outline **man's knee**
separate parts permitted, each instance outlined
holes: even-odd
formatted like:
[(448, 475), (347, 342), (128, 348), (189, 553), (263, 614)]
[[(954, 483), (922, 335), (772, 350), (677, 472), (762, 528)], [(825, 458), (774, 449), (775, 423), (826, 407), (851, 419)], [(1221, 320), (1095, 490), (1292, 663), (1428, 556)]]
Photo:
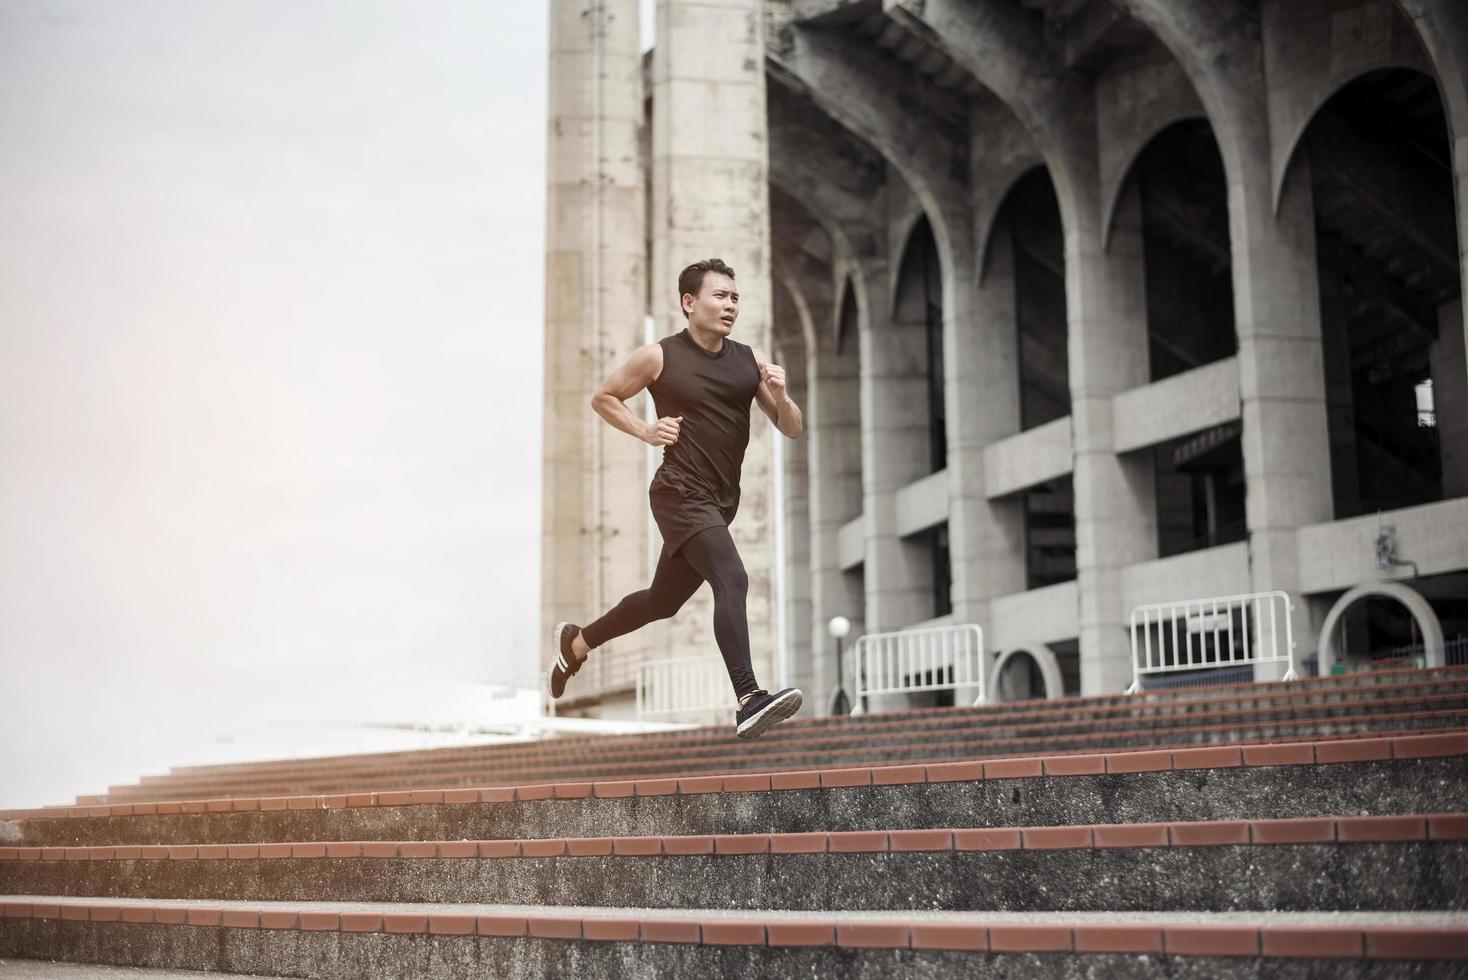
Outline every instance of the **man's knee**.
[(742, 597), (748, 595), (749, 581), (748, 575), (742, 563), (736, 563), (725, 575), (725, 586), (731, 594)]

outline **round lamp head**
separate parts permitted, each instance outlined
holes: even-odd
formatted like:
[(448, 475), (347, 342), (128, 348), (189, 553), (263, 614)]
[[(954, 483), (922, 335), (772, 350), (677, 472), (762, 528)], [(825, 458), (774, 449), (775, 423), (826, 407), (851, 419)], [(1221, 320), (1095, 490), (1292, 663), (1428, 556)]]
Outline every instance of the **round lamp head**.
[(831, 636), (838, 639), (842, 639), (849, 634), (851, 626), (850, 622), (846, 617), (840, 616), (836, 616), (831, 619), (828, 624), (828, 630)]

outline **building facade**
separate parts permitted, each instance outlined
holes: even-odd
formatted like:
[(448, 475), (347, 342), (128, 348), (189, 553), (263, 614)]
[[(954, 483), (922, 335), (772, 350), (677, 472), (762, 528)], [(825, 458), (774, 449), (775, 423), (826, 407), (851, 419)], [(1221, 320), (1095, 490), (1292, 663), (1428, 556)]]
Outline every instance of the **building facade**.
[[(755, 643), (824, 709), (837, 664), (826, 621), (843, 614), (859, 633), (947, 623), (980, 623), (990, 655), (1005, 662), (1001, 696), (1118, 692), (1132, 680), (1127, 618), (1138, 604), (1281, 590), (1290, 596), (1298, 656), (1319, 668), (1391, 655), (1443, 657), (1468, 630), (1468, 369), (1462, 301), (1468, 188), (1468, 6), (1449, 0), (661, 0), (656, 48), (642, 74), (641, 165), (649, 206), (617, 232), (644, 242), (642, 292), (662, 334), (675, 328), (670, 283), (685, 260), (733, 253), (744, 297), (767, 296), (749, 331), (787, 367), (808, 423), (803, 439), (782, 445), (782, 496), (775, 502), (770, 442), (751, 445), (752, 480), (763, 502), (744, 537), (761, 594)], [(674, 620), (682, 638), (608, 651), (607, 660), (712, 652), (703, 606)], [(547, 534), (584, 553), (601, 523), (547, 507)], [(597, 431), (586, 403), (552, 406), (549, 330), (547, 431)], [(583, 25), (591, 10), (635, 20), (635, 3), (555, 2), (556, 19)], [(547, 483), (596, 477), (596, 462), (547, 454)], [(547, 627), (565, 568), (563, 552), (546, 550)], [(589, 215), (552, 199), (551, 226), (582, 227)], [(622, 526), (647, 528), (645, 514), (628, 503)]]

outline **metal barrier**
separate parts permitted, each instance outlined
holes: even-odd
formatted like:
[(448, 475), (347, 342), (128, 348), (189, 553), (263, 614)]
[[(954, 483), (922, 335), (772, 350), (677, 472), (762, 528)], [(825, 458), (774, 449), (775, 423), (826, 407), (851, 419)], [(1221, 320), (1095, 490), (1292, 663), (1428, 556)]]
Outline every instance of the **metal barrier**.
[(853, 651), (856, 666), (853, 716), (865, 714), (865, 699), (871, 695), (902, 694), (973, 687), (979, 693), (973, 704), (987, 702), (987, 675), (982, 628), (969, 624), (868, 634), (859, 638)]
[(700, 713), (723, 710), (734, 711), (736, 707), (727, 669), (720, 656), (694, 656), (645, 662), (638, 666), (636, 677), (636, 717), (640, 720), (653, 717)]
[(1131, 613), (1130, 626), (1134, 679), (1126, 693), (1140, 692), (1144, 676), (1199, 672), (1269, 663), (1287, 663), (1284, 681), (1297, 678), (1293, 657), (1292, 606), (1286, 593), (1278, 591), (1137, 606)]

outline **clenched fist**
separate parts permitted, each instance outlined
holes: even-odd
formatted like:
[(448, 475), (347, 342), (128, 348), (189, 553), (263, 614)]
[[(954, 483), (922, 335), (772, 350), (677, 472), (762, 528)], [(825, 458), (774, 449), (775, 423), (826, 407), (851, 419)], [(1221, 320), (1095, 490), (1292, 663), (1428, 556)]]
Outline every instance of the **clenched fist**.
[(675, 444), (679, 436), (682, 417), (664, 417), (657, 420), (657, 422), (648, 424), (642, 441), (654, 446), (665, 446)]
[(768, 385), (771, 394), (776, 398), (777, 402), (784, 397), (786, 380), (784, 367), (767, 363), (761, 366), (761, 381)]

